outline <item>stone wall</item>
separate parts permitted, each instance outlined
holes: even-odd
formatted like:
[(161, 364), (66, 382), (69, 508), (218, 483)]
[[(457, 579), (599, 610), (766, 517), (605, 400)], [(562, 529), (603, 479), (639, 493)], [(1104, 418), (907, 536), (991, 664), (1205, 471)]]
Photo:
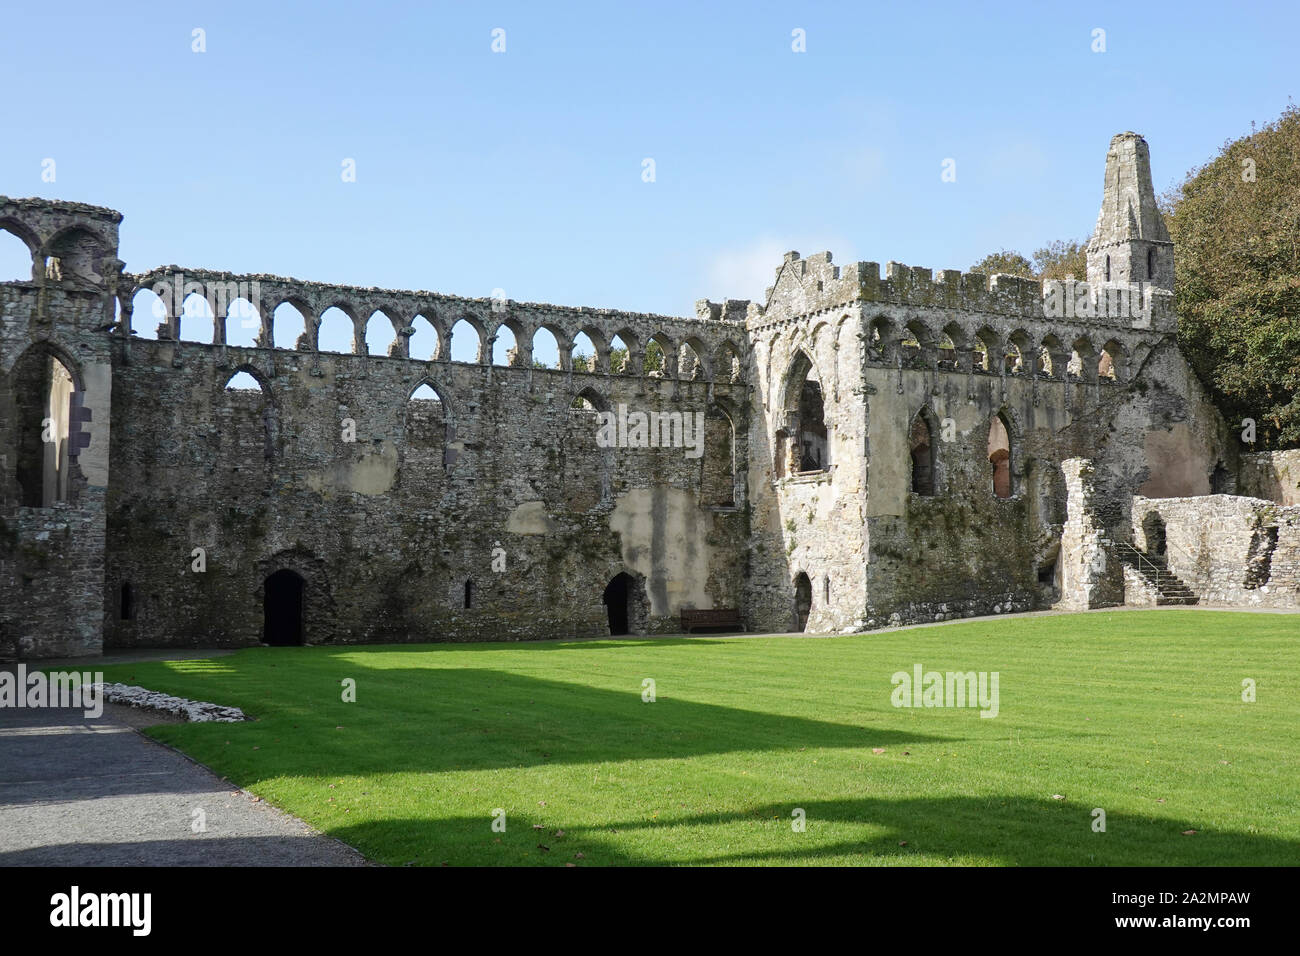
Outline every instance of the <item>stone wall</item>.
[(1300, 505), (1300, 449), (1241, 454), (1237, 491), (1243, 495), (1270, 500), (1283, 505)]
[[(107, 600), (111, 609), (124, 584), (136, 593), (133, 620), (109, 611), (106, 623), (109, 645), (251, 644), (262, 639), (264, 582), (277, 569), (295, 570), (306, 582), (305, 632), (308, 642), (468, 640), (596, 636), (609, 633), (601, 594), (614, 575), (627, 571), (640, 583), (644, 632), (676, 631), (681, 608), (738, 607), (744, 566), (733, 559), (744, 543), (743, 480), (740, 502), (721, 503), (719, 487), (733, 487), (731, 421), (744, 439), (744, 385), (384, 357), (142, 341), (119, 343), (114, 420), (113, 490), (109, 498)], [(597, 409), (675, 412), (728, 426), (705, 428), (706, 443), (699, 458), (685, 448), (602, 448), (597, 445), (598, 411), (571, 407), (583, 397)], [(226, 382), (241, 368), (261, 382), (263, 391), (226, 389)], [(442, 401), (407, 400), (420, 384), (430, 384)], [(192, 571), (194, 548), (204, 549), (206, 570)]]
[(102, 599), (104, 584), (104, 505), (109, 483), (109, 426), (113, 382), (107, 331), (114, 323), (114, 300), (123, 264), (116, 258), (120, 213), (84, 204), (0, 197), (0, 225), (27, 245), (32, 260), (31, 277), (0, 284), (0, 656), (75, 656), (100, 653), (102, 645)]
[(1167, 566), (1196, 593), (1203, 603), (1250, 607), (1300, 607), (1300, 508), (1243, 496), (1214, 495), (1190, 498), (1133, 499), (1132, 536), (1147, 551), (1154, 545), (1146, 540), (1151, 514), (1158, 515), (1164, 526)]
[[(884, 278), (872, 276), (872, 263), (835, 268), (826, 252), (805, 260), (791, 252), (783, 263), (765, 306), (750, 305), (747, 324), (753, 355), (750, 371), (766, 426), (750, 430), (750, 485), (753, 508), (747, 605), (757, 627), (784, 630), (793, 618), (795, 574), (806, 573), (814, 583), (808, 630), (850, 629), (1048, 607), (1063, 598), (1062, 561), (1090, 560), (1062, 548), (1068, 498), (1062, 462), (1081, 457), (1094, 462), (1085, 516), (1108, 556), (1110, 542), (1128, 537), (1130, 497), (1207, 494), (1216, 468), (1236, 468), (1236, 444), (1169, 334), (1146, 322), (1052, 318), (1044, 313), (1041, 286), (1025, 300), (1019, 292), (1027, 282), (996, 276), (980, 296), (976, 278), (948, 279), (944, 288), (966, 290), (965, 296), (921, 296), (927, 271), (890, 264)], [(804, 368), (809, 361), (824, 394), (832, 463), (825, 473), (779, 476), (782, 434), (790, 429), (792, 378)], [(933, 494), (914, 491), (909, 436), (918, 417), (925, 418), (933, 440)], [(995, 496), (987, 445), (994, 418), (1009, 431), (1010, 496)], [(1071, 596), (1087, 607), (1123, 602), (1122, 570), (1115, 561), (1102, 580)], [(871, 297), (832, 304), (831, 294), (866, 296)]]

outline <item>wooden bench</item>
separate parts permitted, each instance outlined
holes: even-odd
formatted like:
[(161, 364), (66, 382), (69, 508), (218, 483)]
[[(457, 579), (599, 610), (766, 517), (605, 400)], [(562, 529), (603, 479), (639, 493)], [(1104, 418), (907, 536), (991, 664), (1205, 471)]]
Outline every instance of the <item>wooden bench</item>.
[(745, 631), (740, 612), (738, 608), (716, 608), (714, 609), (682, 609), (681, 614), (681, 628), (684, 633), (691, 633), (694, 628), (703, 627)]

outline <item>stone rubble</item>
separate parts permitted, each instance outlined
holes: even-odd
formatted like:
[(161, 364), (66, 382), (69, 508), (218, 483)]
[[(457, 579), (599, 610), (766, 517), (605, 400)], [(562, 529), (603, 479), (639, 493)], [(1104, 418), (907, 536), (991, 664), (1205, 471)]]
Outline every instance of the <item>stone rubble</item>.
[(176, 697), (140, 687), (116, 683), (99, 682), (92, 685), (106, 702), (183, 717), (190, 722), (240, 722), (250, 719), (238, 708)]

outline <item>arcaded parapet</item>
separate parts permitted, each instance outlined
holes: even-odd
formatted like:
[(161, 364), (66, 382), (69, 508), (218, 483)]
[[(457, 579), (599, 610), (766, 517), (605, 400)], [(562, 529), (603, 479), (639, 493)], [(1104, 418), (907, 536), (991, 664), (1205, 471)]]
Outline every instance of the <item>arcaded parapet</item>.
[[(404, 291), (321, 283), (263, 274), (239, 274), (169, 266), (126, 278), (121, 288), (122, 332), (127, 335), (156, 327), (158, 340), (179, 340), (181, 316), (186, 299), (196, 294), (207, 302), (213, 317), (213, 345), (225, 345), (231, 308), (238, 303), (251, 309), (258, 326), (257, 347), (317, 351), (322, 317), (331, 307), (341, 310), (352, 324), (352, 353), (365, 354), (366, 327), (377, 312), (391, 324), (394, 337), (388, 357), (408, 358), (417, 319), (428, 323), (438, 338), (432, 361), (450, 362), (454, 327), (464, 320), (477, 338), (476, 364), (491, 364), (496, 340), (507, 329), (516, 341), (509, 365), (529, 368), (533, 363), (533, 338), (540, 329), (548, 330), (557, 341), (560, 369), (572, 369), (574, 342), (581, 333), (589, 338), (595, 351), (594, 371), (642, 375), (644, 353), (652, 341), (663, 351), (662, 374), (665, 378), (729, 382), (743, 375), (746, 344), (742, 328), (733, 318), (715, 317), (707, 307), (703, 317), (683, 318), (632, 312), (520, 302), (503, 298), (467, 298), (428, 292)], [(273, 315), (286, 302), (303, 316), (302, 332), (291, 342), (273, 341)], [(617, 337), (629, 353), (622, 369), (610, 369), (611, 346)], [(136, 315), (136, 299), (143, 290), (152, 293), (150, 314)]]
[(1241, 454), (1237, 492), (1242, 495), (1270, 500), (1283, 505), (1300, 505), (1300, 449)]
[(1159, 499), (1134, 498), (1132, 513), (1132, 535), (1144, 552), (1155, 555), (1205, 603), (1231, 606), (1300, 608), (1300, 506), (1285, 506), (1257, 498), (1223, 494)]

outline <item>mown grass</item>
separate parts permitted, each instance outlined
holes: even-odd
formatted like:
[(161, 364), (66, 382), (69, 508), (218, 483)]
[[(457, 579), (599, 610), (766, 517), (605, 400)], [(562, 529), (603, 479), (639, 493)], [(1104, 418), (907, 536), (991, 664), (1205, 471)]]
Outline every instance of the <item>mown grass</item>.
[[(258, 720), (240, 725), (163, 725), (149, 731), (242, 786), (386, 864), (874, 864), (1176, 865), (1300, 864), (1300, 616), (1158, 610), (992, 620), (827, 639), (764, 638), (252, 649), (210, 660), (129, 664), (106, 668), (106, 678), (242, 708)], [(974, 709), (902, 709), (891, 706), (891, 674), (917, 664), (939, 671), (999, 671), (1000, 714), (987, 720)], [(1246, 677), (1257, 681), (1257, 701), (1241, 700)], [(1093, 832), (1094, 807), (1105, 810), (1106, 832)], [(341, 700), (347, 678), (356, 680), (356, 703)], [(655, 680), (656, 702), (641, 700), (646, 678)], [(497, 808), (505, 810), (505, 833), (490, 827)], [(791, 826), (796, 808), (807, 814), (804, 833)]]

